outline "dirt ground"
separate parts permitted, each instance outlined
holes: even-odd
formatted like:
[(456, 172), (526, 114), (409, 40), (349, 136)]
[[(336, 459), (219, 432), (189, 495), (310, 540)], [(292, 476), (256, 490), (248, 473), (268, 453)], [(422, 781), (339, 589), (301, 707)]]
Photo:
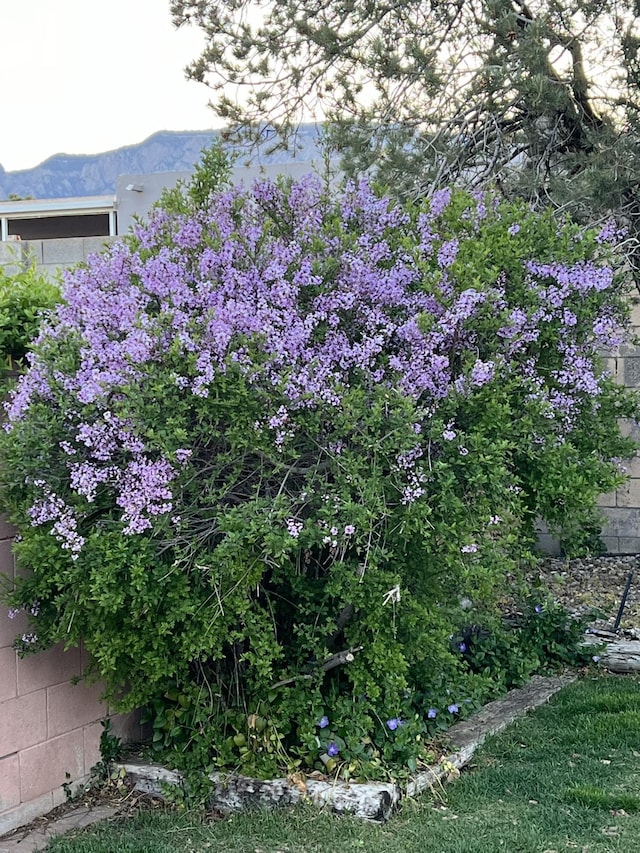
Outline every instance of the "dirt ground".
[(618, 613), (629, 574), (633, 575), (620, 625), (622, 632), (640, 628), (640, 556), (622, 556), (608, 555), (603, 557), (581, 558), (566, 560), (548, 558), (535, 570), (529, 574), (528, 580), (551, 594), (553, 598), (575, 615), (584, 616), (594, 610), (598, 615), (591, 621), (598, 628), (612, 627)]

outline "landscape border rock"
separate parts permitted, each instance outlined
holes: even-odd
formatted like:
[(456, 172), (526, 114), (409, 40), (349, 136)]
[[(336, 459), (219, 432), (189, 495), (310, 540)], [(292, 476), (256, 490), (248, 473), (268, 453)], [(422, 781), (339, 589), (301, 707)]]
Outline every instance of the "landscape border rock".
[[(458, 771), (470, 761), (474, 753), (487, 737), (501, 731), (519, 717), (548, 701), (556, 692), (576, 680), (577, 675), (569, 673), (554, 677), (534, 676), (529, 683), (488, 704), (468, 720), (456, 724), (447, 732), (452, 752), (444, 756), (438, 764), (418, 774), (404, 787), (394, 783), (349, 783), (296, 777), (260, 780), (237, 774), (210, 774), (214, 789), (209, 801), (210, 808), (224, 812), (240, 811), (246, 808), (271, 808), (308, 802), (320, 807), (327, 807), (337, 814), (349, 813), (357, 817), (376, 822), (387, 821), (404, 797), (412, 797), (456, 777)], [(167, 795), (167, 786), (182, 786), (181, 774), (156, 764), (122, 763), (122, 767), (136, 790), (162, 797)]]

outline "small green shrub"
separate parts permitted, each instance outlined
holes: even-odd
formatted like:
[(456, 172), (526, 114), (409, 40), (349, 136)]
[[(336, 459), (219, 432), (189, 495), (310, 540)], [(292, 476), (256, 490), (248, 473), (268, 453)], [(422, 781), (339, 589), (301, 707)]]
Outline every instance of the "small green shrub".
[(551, 599), (541, 601), (539, 597), (527, 599), (518, 614), (505, 619), (493, 614), (483, 623), (464, 626), (452, 639), (453, 648), (459, 651), (463, 659), (472, 672), (486, 676), (498, 693), (521, 685), (535, 672), (549, 672), (569, 666), (582, 667), (592, 662), (595, 647), (583, 645), (584, 632), (588, 621), (587, 616), (580, 619), (572, 617), (564, 607)]
[(31, 343), (36, 337), (43, 317), (60, 302), (61, 295), (59, 285), (50, 282), (38, 272), (36, 266), (32, 265), (25, 272), (7, 275), (0, 266), (0, 365), (4, 376), (7, 372), (22, 368)]
[(550, 598), (543, 600), (532, 598), (526, 604), (523, 623), (519, 629), (520, 642), (523, 647), (531, 650), (540, 660), (543, 668), (566, 665), (573, 666), (584, 666), (590, 662), (595, 651), (593, 647), (583, 646), (584, 631), (589, 620), (588, 615), (580, 618), (571, 617), (564, 607)]

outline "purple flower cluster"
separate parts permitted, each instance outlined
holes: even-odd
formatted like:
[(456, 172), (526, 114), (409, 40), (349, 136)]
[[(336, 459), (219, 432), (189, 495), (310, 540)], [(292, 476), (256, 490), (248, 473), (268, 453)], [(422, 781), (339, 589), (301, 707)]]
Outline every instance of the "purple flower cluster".
[[(147, 226), (135, 229), (139, 245), (119, 243), (66, 276), (63, 305), (41, 333), (30, 367), (7, 407), (7, 431), (15, 430), (39, 401), (64, 408), (64, 436), (55, 450), (66, 470), (66, 482), (41, 480), (31, 485), (36, 494), (30, 512), (32, 525), (49, 524), (63, 546), (76, 555), (83, 548), (82, 522), (100, 495), (108, 495), (126, 534), (140, 534), (153, 528), (156, 518), (180, 512), (178, 484), (197, 459), (184, 434), (164, 445), (143, 425), (121, 414), (122, 408), (171, 357), (172, 384), (183, 396), (205, 401), (214, 396), (221, 378), (233, 372), (263, 403), (254, 433), (280, 454), (295, 445), (301, 414), (312, 411), (338, 412), (352, 389), (385, 389), (410, 401), (421, 416), (409, 422), (412, 438), (401, 441), (388, 459), (400, 505), (413, 505), (427, 493), (432, 454), (430, 442), (429, 422), (450, 399), (470, 397), (492, 383), (506, 383), (516, 375), (527, 385), (527, 401), (549, 411), (560, 439), (586, 400), (597, 401), (603, 379), (594, 368), (593, 352), (617, 337), (616, 317), (603, 313), (578, 341), (574, 302), (612, 287), (612, 269), (586, 260), (574, 265), (527, 260), (524, 270), (531, 306), (510, 306), (506, 277), (499, 275), (491, 287), (470, 286), (458, 272), (465, 236), (437, 231), (453, 197), (448, 188), (432, 194), (427, 212), (412, 220), (403, 209), (376, 195), (366, 182), (349, 184), (336, 206), (326, 200), (321, 182), (308, 177), (285, 191), (267, 180), (246, 191), (236, 188), (213, 197), (209, 208), (188, 218), (157, 211)], [(561, 326), (555, 364), (540, 371), (531, 350), (545, 326)], [(288, 535), (297, 540), (303, 526), (294, 507), (282, 520)], [(452, 420), (442, 419), (438, 440), (444, 446), (458, 436)], [(477, 196), (471, 236), (488, 214), (486, 197)], [(53, 357), (64, 346), (75, 348), (78, 357), (66, 364)], [(343, 440), (331, 442), (326, 448), (336, 459), (344, 454)], [(340, 521), (345, 537), (353, 537), (357, 526)], [(492, 324), (493, 334), (481, 336), (480, 324)], [(462, 547), (462, 553), (475, 553), (476, 543)], [(337, 531), (326, 542), (335, 548)], [(461, 444), (459, 457), (470, 452)]]
[(613, 244), (617, 243), (625, 237), (627, 233), (625, 229), (619, 227), (613, 219), (605, 223), (596, 237), (596, 242), (601, 244), (605, 243), (609, 243)]
[(51, 491), (47, 484), (41, 481), (36, 481), (34, 485), (42, 488), (44, 497), (33, 504), (29, 511), (32, 525), (37, 526), (53, 522), (52, 532), (60, 542), (63, 548), (72, 552), (72, 556), (76, 556), (84, 544), (84, 538), (79, 535), (77, 527), (78, 521), (71, 507), (66, 504), (64, 500)]

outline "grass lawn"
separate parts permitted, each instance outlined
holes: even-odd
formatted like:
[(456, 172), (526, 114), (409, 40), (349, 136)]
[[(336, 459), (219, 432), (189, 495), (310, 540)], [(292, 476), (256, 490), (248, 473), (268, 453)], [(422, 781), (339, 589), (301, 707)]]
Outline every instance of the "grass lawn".
[(382, 827), (305, 808), (268, 813), (254, 812), (208, 823), (190, 815), (148, 811), (136, 817), (101, 825), (51, 842), (46, 853), (172, 853), (180, 851), (221, 851), (228, 853), (335, 853), (360, 850), (369, 853), (485, 853), (550, 853), (575, 849), (584, 853), (632, 852), (640, 849), (640, 677), (589, 676), (556, 695), (549, 704), (513, 725), (507, 732), (489, 740), (459, 781), (434, 795), (406, 802), (398, 814)]

